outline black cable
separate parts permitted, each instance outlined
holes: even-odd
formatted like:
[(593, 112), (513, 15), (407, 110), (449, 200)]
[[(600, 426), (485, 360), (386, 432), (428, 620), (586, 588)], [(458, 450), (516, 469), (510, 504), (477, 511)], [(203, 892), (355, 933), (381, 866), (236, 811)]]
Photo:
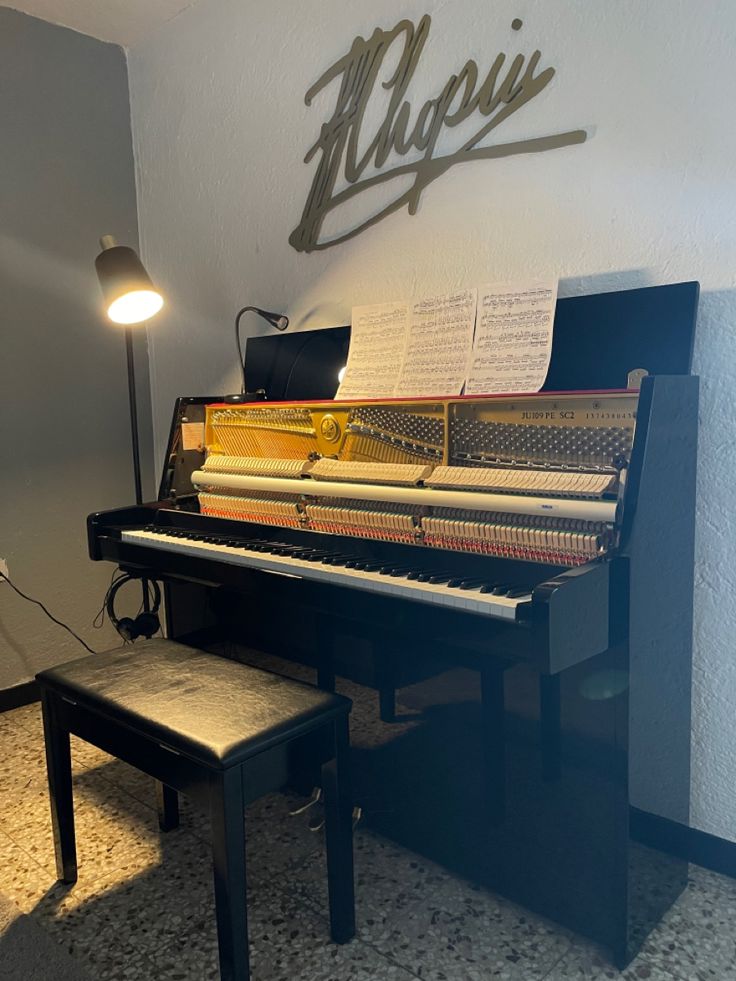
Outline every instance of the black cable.
[[(149, 608), (146, 612), (149, 612), (151, 606), (155, 605), (155, 595), (150, 581), (146, 579), (141, 581), (145, 584), (144, 589), (147, 595), (147, 600)], [(141, 604), (137, 612), (136, 617), (138, 616), (143, 612), (146, 605), (146, 599), (144, 599)]]
[(254, 306), (247, 306), (240, 309), (237, 313), (235, 319), (235, 329), (236, 343), (241, 371), (242, 380), (241, 385), (241, 394), (246, 394), (245, 354), (242, 347), (240, 336), (240, 320), (243, 315), (248, 312), (253, 312), (258, 314), (266, 319), (279, 331), (286, 331), (289, 322), (288, 318), (275, 315)]
[(0, 572), (0, 579), (4, 580), (14, 591), (24, 599), (40, 607), (49, 619), (66, 630), (72, 636), (91, 654), (97, 654), (94, 650), (66, 624), (59, 620), (51, 614), (42, 602), (29, 596), (24, 593), (2, 572)]
[(92, 622), (93, 629), (101, 629), (104, 625), (106, 613), (107, 602), (111, 591), (119, 578), (123, 578), (126, 574), (122, 572), (119, 568), (114, 568), (111, 578), (100, 609)]

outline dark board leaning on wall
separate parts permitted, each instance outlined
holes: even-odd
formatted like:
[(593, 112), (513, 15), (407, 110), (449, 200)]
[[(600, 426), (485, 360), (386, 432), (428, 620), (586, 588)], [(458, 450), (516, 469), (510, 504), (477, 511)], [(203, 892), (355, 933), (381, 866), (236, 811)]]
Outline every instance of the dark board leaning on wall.
[[(691, 366), (699, 283), (690, 282), (677, 284), (563, 298), (557, 301), (552, 355), (544, 391), (561, 391), (626, 388), (628, 371), (641, 367), (651, 374), (689, 374)], [(264, 388), (270, 400), (299, 400), (332, 398), (337, 390), (339, 369), (346, 363), (350, 331), (349, 326), (249, 338), (246, 351), (248, 389)]]

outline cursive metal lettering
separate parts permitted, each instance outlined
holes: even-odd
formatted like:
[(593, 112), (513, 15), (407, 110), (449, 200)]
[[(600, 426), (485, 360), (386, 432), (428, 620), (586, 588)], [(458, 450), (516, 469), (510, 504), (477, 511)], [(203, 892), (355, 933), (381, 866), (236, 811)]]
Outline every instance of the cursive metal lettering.
[[(587, 135), (583, 129), (488, 146), (479, 146), (482, 140), (543, 90), (556, 72), (552, 66), (538, 71), (541, 53), (538, 49), (527, 60), (519, 53), (507, 64), (507, 55), (499, 53), (482, 82), (476, 62), (469, 59), (457, 74), (452, 74), (438, 95), (426, 101), (412, 122), (412, 109), (405, 96), (429, 34), (430, 15), (423, 16), (417, 26), (405, 19), (388, 31), (377, 28), (368, 40), (358, 36), (347, 54), (331, 65), (307, 92), (304, 100), (309, 107), (315, 96), (337, 78), (340, 83), (332, 116), (322, 125), (318, 139), (305, 155), (305, 164), (320, 155), (300, 223), (290, 236), (290, 244), (298, 251), (310, 252), (346, 241), (406, 205), (410, 214), (416, 213), (423, 190), (454, 165), (478, 159), (494, 159), (524, 153), (533, 153), (584, 142)], [(412, 185), (376, 214), (344, 233), (324, 241), (320, 238), (325, 217), (354, 196), (380, 184), (407, 175), (414, 177)], [(476, 113), (485, 120), (476, 133), (453, 153), (435, 157), (438, 139), (445, 128), (454, 128)], [(364, 152), (360, 153), (365, 113), (379, 83), (390, 93), (386, 115)], [(392, 153), (402, 156), (415, 152), (421, 155), (415, 160), (363, 178), (366, 168), (381, 170)], [(394, 44), (403, 44), (395, 72), (381, 83), (380, 74), (388, 53)], [(336, 190), (341, 173), (347, 186)], [(516, 30), (522, 23), (516, 19), (512, 25)]]

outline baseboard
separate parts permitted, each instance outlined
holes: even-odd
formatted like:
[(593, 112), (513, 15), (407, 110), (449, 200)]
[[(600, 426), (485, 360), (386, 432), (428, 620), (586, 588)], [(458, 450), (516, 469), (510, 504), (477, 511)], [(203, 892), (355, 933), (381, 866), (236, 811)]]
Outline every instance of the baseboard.
[(40, 693), (38, 685), (36, 681), (32, 681), (9, 688), (0, 690), (0, 713), (7, 711), (38, 701), (40, 698)]
[(630, 808), (630, 825), (631, 835), (636, 841), (719, 873), (736, 878), (736, 843), (727, 840), (650, 813)]

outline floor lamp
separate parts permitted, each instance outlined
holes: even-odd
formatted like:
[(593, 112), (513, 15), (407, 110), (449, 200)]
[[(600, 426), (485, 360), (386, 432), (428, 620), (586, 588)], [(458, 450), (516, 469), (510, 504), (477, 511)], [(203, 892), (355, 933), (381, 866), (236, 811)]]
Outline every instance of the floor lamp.
[[(143, 504), (133, 340), (133, 329), (153, 317), (163, 306), (163, 298), (154, 286), (136, 252), (130, 248), (118, 245), (112, 235), (103, 235), (100, 240), (101, 251), (95, 261), (95, 267), (104, 299), (107, 316), (112, 322), (125, 326), (125, 340), (136, 504)], [(142, 579), (143, 609), (147, 614), (150, 610), (149, 587), (148, 580)]]
[(163, 298), (154, 286), (136, 252), (131, 248), (118, 245), (112, 235), (104, 235), (100, 240), (101, 251), (94, 262), (105, 303), (107, 316), (112, 322), (125, 326), (125, 337), (132, 444), (136, 501), (138, 505), (143, 504), (133, 346), (133, 327), (144, 323), (156, 314), (163, 306)]

